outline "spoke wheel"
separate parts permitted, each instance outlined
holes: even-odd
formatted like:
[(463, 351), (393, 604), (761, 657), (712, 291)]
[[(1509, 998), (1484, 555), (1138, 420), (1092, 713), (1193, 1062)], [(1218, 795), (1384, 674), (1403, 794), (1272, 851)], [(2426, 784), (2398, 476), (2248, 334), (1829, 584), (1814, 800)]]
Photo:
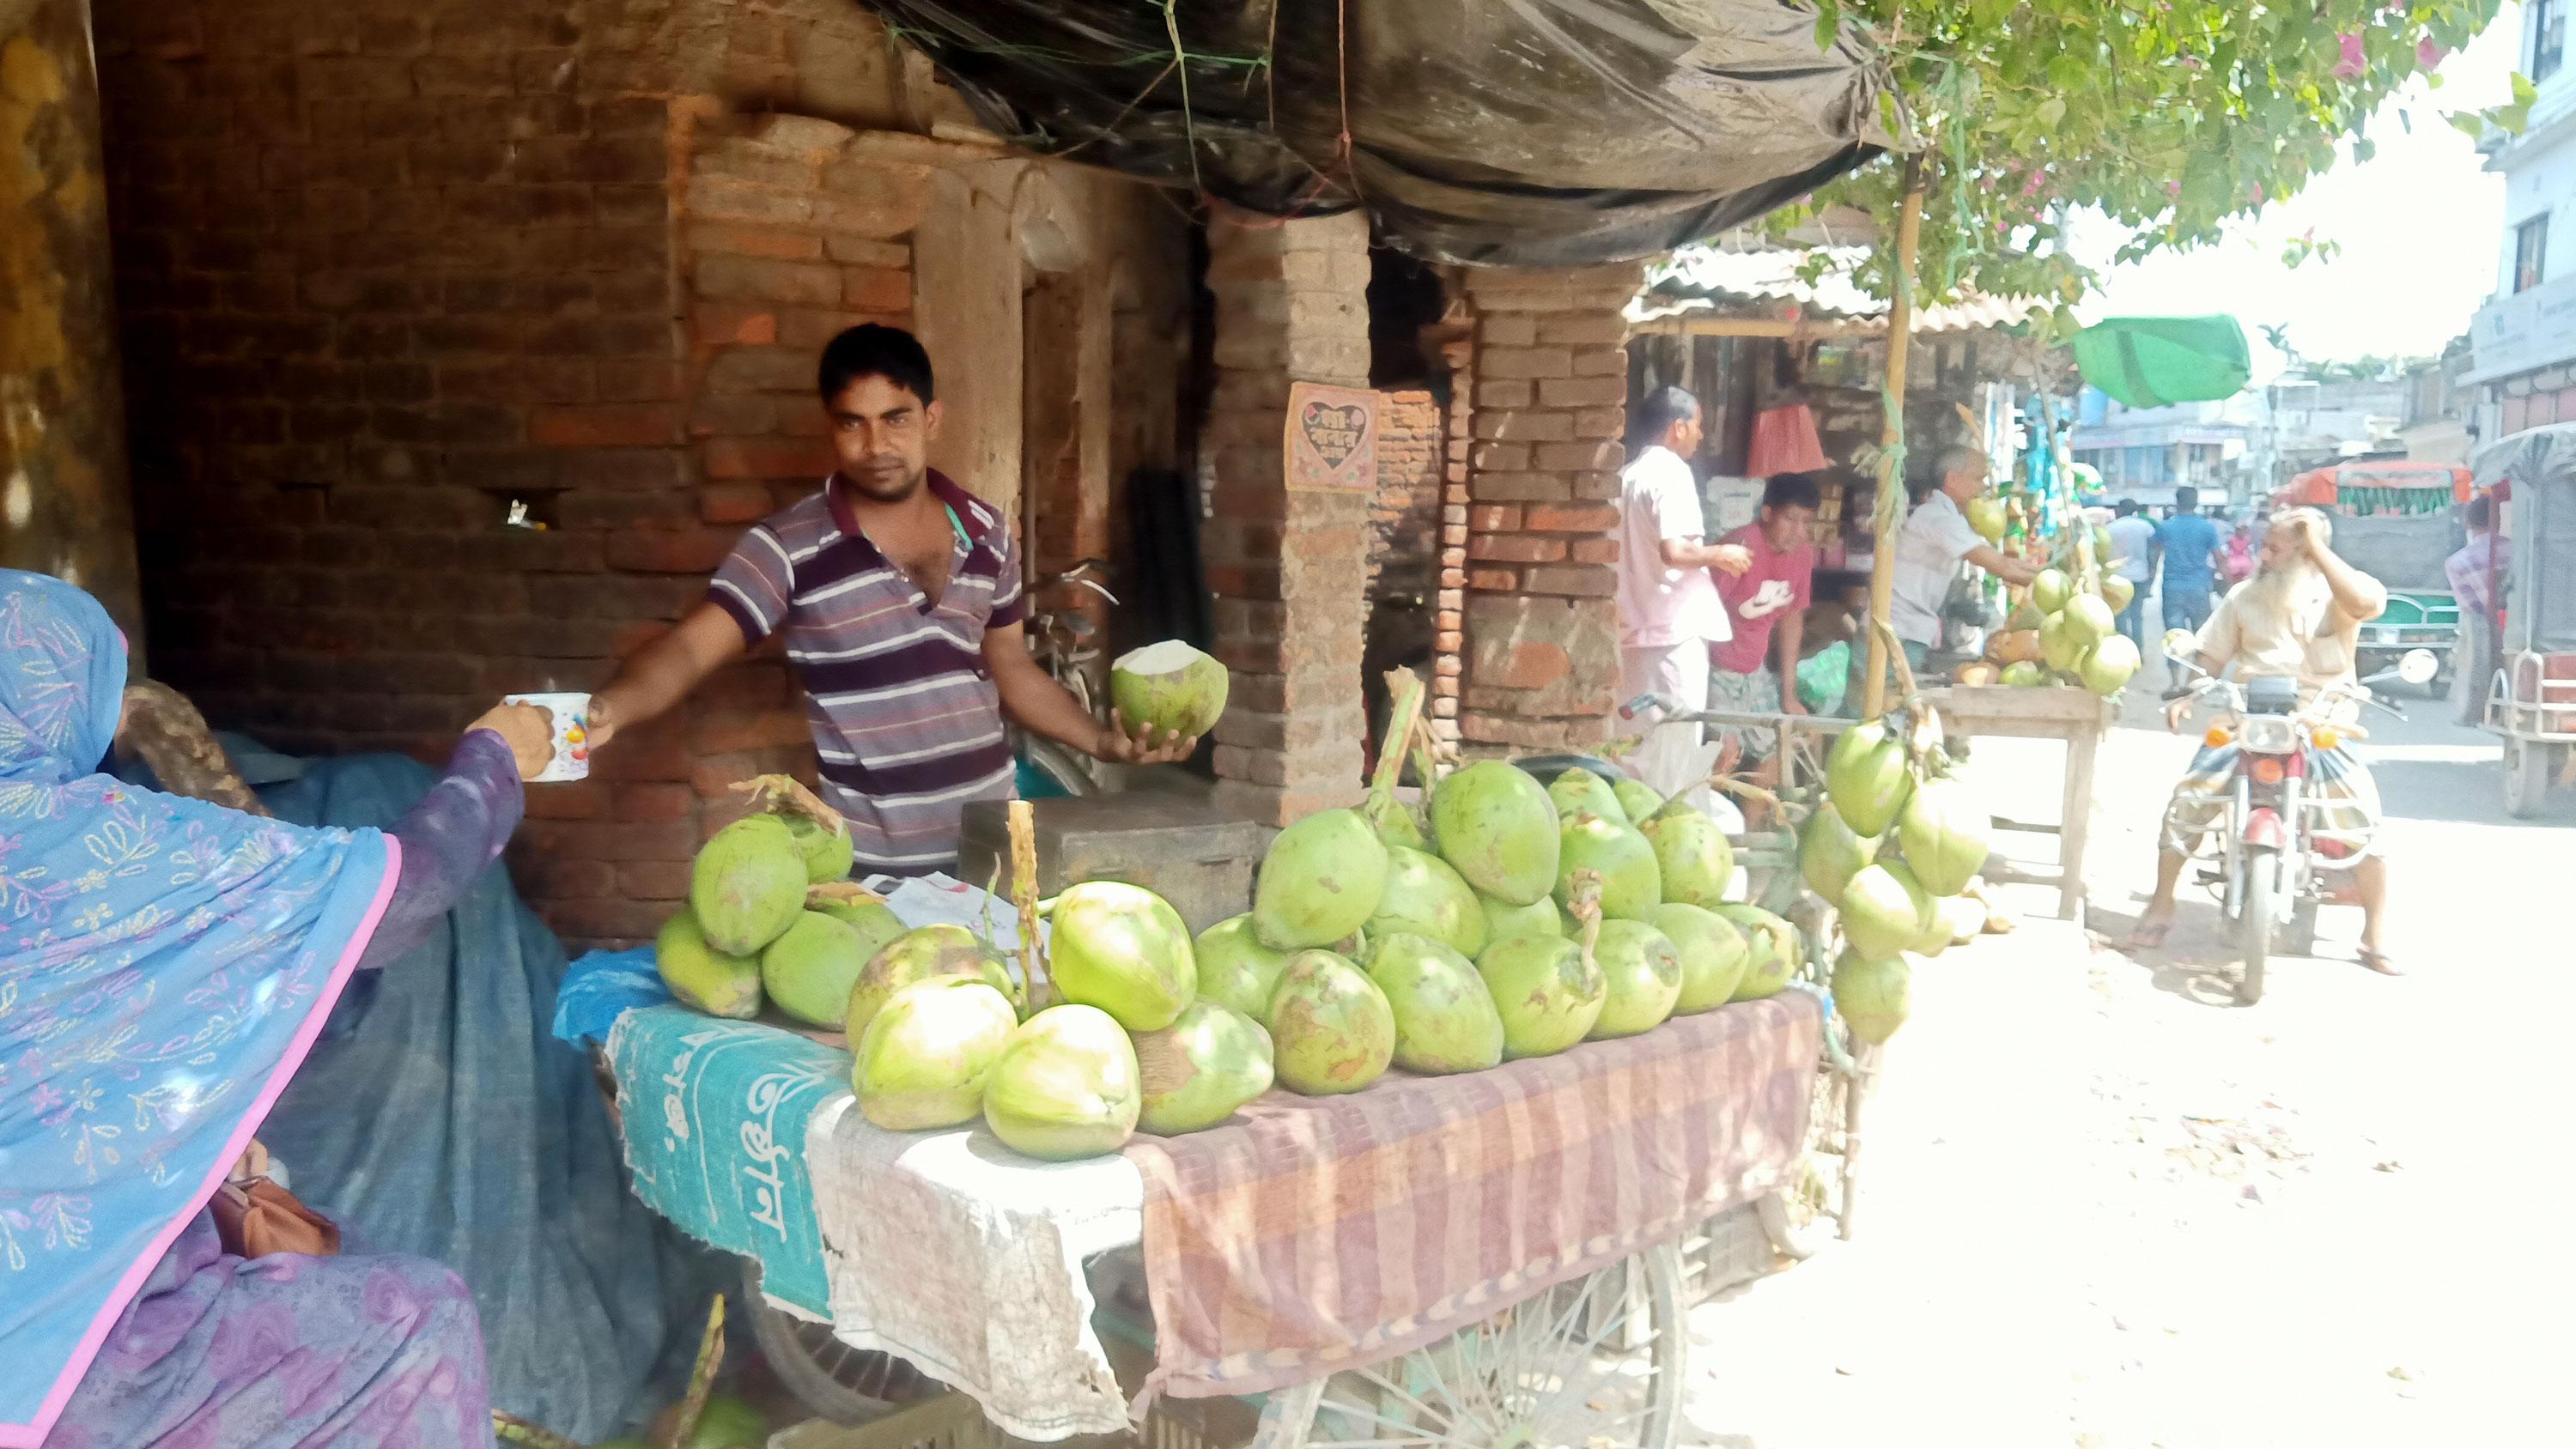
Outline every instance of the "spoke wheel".
[(2504, 794), (2507, 812), (2516, 819), (2531, 818), (2540, 812), (2549, 784), (2549, 752), (2544, 745), (2508, 736), (2503, 747)]
[(902, 1405), (941, 1392), (942, 1386), (903, 1360), (884, 1353), (854, 1348), (834, 1337), (828, 1325), (807, 1321), (772, 1306), (762, 1295), (758, 1262), (745, 1260), (744, 1293), (755, 1342), (777, 1379), (814, 1415), (845, 1426), (865, 1425), (890, 1413)]
[(1680, 1428), (1686, 1352), (1677, 1250), (1665, 1245), (1553, 1289), (1410, 1355), (1300, 1385), (1276, 1395), (1259, 1444), (1265, 1449), (1672, 1449)]

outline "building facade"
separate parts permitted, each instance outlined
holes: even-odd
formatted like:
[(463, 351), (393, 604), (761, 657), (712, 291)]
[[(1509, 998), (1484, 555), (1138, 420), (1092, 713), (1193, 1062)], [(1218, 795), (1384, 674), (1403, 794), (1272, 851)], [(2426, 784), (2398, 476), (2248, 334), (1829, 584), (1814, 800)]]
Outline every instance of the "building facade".
[(2505, 176), (2506, 208), (2495, 295), (2476, 313), (2472, 325), (2473, 361), (2463, 379), (2480, 393), (2471, 425), (2481, 438), (2498, 438), (2531, 426), (2576, 419), (2576, 71), (2571, 71), (2568, 39), (2570, 0), (2534, 0), (2523, 6), (2518, 68), (2538, 89), (2524, 131), (2516, 137), (2493, 132), (2482, 145), (2488, 168)]

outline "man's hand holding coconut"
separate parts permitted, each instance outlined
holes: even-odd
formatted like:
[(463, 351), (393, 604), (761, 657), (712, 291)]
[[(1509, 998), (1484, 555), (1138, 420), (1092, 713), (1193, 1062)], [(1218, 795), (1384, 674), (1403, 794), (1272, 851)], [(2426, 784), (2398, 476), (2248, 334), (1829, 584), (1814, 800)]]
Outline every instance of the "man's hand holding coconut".
[(632, 657), (592, 702), (589, 733), (594, 751), (675, 706), (711, 674), (777, 633), (805, 691), (822, 797), (846, 818), (855, 848), (854, 874), (917, 875), (954, 868), (965, 804), (1013, 797), (1017, 771), (1004, 721), (1106, 761), (1142, 765), (1185, 760), (1225, 706), (1225, 668), (1186, 644), (1155, 645), (1121, 658), (1112, 673), (1113, 723), (1103, 726), (1029, 656), (1023, 633), (1028, 609), (1018, 545), (1000, 514), (926, 464), (940, 421), (929, 358), (910, 333), (871, 324), (846, 330), (823, 350), (817, 383), (840, 465), (818, 490), (748, 529), (713, 577), (706, 600)]

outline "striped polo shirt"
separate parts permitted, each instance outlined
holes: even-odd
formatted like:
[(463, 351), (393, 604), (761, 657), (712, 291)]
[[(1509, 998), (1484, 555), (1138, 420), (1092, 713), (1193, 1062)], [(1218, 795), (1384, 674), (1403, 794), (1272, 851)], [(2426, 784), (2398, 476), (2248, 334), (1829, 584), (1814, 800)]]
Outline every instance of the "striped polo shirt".
[(845, 815), (853, 834), (857, 874), (918, 875), (955, 868), (964, 806), (970, 801), (1010, 799), (1015, 795), (1015, 768), (994, 683), (981, 655), (986, 629), (1019, 623), (1026, 614), (1019, 551), (999, 514), (934, 470), (926, 484), (950, 512), (954, 538), (950, 582), (935, 605), (864, 536), (835, 475), (822, 489), (748, 529), (713, 578), (709, 597), (734, 619), (752, 645), (783, 629), (787, 656), (803, 683), (823, 796)]

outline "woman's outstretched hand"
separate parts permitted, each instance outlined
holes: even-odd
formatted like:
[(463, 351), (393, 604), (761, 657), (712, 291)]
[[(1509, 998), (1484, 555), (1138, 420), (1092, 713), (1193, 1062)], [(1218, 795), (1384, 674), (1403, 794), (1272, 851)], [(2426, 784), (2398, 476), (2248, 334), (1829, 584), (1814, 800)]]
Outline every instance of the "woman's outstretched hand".
[(509, 745), (522, 781), (532, 780), (549, 766), (553, 757), (553, 723), (550, 711), (537, 705), (504, 703), (488, 711), (469, 726), (468, 731), (487, 729), (496, 733)]

